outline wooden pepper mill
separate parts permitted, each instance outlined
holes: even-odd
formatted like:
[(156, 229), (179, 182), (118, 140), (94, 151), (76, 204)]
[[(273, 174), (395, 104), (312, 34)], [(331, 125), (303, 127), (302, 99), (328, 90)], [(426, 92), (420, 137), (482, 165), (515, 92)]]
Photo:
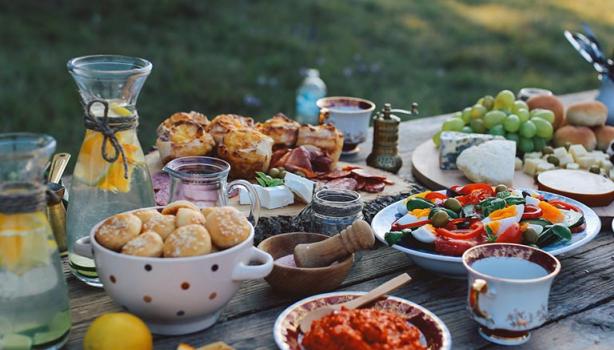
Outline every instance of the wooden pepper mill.
[(375, 242), (374, 234), (369, 224), (363, 220), (358, 220), (339, 233), (323, 241), (307, 244), (300, 244), (295, 247), (294, 252), (294, 259), (298, 267), (322, 267), (327, 266), (334, 262), (342, 259), (357, 251), (371, 248)]
[(394, 173), (398, 172), (402, 165), (402, 160), (398, 153), (398, 149), (399, 125), (402, 119), (391, 113), (400, 113), (413, 116), (418, 114), (418, 105), (414, 102), (411, 106), (411, 111), (399, 109), (392, 109), (390, 103), (385, 104), (383, 110), (375, 114), (373, 125), (374, 129), (373, 145), (371, 154), (367, 158), (367, 165)]

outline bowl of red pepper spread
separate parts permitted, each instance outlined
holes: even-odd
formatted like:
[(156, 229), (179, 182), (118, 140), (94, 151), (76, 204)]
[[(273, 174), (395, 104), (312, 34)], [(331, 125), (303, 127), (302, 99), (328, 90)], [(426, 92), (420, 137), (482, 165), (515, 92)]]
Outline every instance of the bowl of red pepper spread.
[(299, 324), (304, 315), (323, 306), (344, 303), (366, 293), (364, 292), (342, 291), (316, 295), (303, 299), (288, 307), (278, 316), (273, 329), (273, 333), (276, 343), (281, 350), (394, 350), (420, 349), (437, 350), (450, 350), (452, 346), (451, 335), (445, 324), (433, 313), (421, 306), (404, 299), (392, 296), (384, 297), (360, 309), (354, 310), (340, 310), (313, 323), (310, 331), (305, 334), (300, 330)]
[(308, 350), (423, 350), (427, 348), (420, 342), (420, 331), (403, 317), (393, 312), (368, 308), (351, 310), (345, 309), (334, 312), (313, 323), (311, 329), (304, 337), (302, 343), (303, 347)]

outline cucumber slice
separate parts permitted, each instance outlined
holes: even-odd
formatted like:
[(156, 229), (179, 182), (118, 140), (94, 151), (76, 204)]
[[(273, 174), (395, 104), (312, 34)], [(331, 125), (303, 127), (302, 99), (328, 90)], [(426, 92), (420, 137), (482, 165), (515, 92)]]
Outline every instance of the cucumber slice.
[(7, 350), (30, 350), (32, 346), (32, 341), (30, 337), (19, 334), (13, 334), (6, 334), (0, 341), (0, 349)]
[(526, 220), (522, 220), (521, 222), (530, 224), (542, 226), (543, 227), (548, 226), (554, 224), (549, 221), (544, 219), (530, 219)]

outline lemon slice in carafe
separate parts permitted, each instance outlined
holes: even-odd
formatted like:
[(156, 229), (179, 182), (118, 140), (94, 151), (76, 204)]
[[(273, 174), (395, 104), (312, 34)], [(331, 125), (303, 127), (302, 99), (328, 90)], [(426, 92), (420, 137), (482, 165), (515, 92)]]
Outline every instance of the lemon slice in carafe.
[(53, 245), (49, 244), (49, 237), (51, 230), (46, 220), (45, 214), (41, 212), (36, 213), (4, 214), (0, 214), (0, 268), (17, 274), (25, 272), (37, 266), (46, 265), (50, 264), (50, 257), (52, 253), (56, 248), (55, 241)]

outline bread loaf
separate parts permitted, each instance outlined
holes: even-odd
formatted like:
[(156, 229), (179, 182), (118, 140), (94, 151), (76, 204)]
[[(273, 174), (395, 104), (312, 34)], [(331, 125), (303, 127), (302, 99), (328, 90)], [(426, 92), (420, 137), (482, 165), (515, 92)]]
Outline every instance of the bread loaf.
[(606, 106), (602, 103), (598, 101), (590, 101), (588, 102), (582, 102), (571, 105), (567, 110), (567, 120), (568, 124), (576, 126), (586, 126), (591, 127), (604, 125), (607, 118), (608, 111)]
[(587, 150), (594, 150), (597, 144), (596, 137), (592, 129), (582, 126), (567, 125), (558, 129), (555, 133), (553, 142), (556, 147), (561, 147), (566, 145), (567, 143), (572, 144), (580, 144), (584, 146)]
[(597, 144), (597, 148), (600, 150), (606, 151), (609, 145), (614, 139), (614, 126), (603, 125), (593, 129), (596, 136)]

